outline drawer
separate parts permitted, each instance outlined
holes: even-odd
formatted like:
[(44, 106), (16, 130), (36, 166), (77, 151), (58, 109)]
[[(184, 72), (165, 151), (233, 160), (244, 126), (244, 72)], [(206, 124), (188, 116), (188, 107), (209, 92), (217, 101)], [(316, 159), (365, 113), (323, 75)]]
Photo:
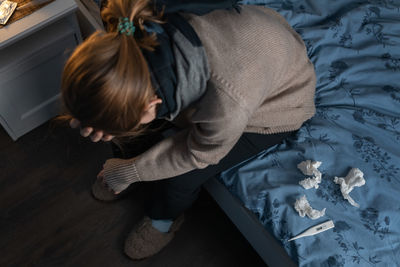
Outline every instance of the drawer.
[(14, 44), (0, 52), (0, 121), (9, 134), (14, 140), (32, 129), (45, 122), (59, 113), (60, 109), (59, 96), (60, 98), (60, 86), (62, 70), (65, 62), (68, 56), (76, 46), (78, 42), (73, 28), (68, 24), (68, 20), (62, 20)]

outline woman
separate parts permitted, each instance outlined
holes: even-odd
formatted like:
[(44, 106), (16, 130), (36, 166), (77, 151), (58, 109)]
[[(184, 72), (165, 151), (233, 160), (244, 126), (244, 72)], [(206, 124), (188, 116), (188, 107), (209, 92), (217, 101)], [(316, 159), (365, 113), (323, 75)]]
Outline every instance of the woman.
[(102, 17), (108, 32), (96, 32), (77, 48), (67, 62), (64, 70), (62, 84), (62, 98), (73, 127), (81, 126), (81, 134), (86, 137), (90, 135), (93, 141), (121, 140), (123, 136), (146, 135), (145, 127), (157, 121), (170, 121), (178, 130), (174, 135), (153, 142), (152, 146), (134, 157), (121, 156), (107, 160), (92, 190), (96, 198), (105, 200), (111, 198), (105, 194), (109, 190), (115, 194), (122, 192), (131, 184), (141, 182), (153, 182), (154, 190), (152, 200), (147, 207), (146, 216), (134, 228), (126, 240), (125, 253), (133, 259), (146, 258), (158, 252), (170, 242), (183, 221), (183, 213), (196, 199), (201, 186), (206, 180), (236, 164), (281, 141), (296, 130), (315, 113), (314, 101), (315, 75), (312, 63), (308, 59), (304, 44), (299, 36), (280, 15), (270, 9), (254, 6), (236, 6), (212, 5), (207, 9), (184, 6), (176, 8), (165, 7), (164, 14), (148, 0), (110, 0), (102, 11)]

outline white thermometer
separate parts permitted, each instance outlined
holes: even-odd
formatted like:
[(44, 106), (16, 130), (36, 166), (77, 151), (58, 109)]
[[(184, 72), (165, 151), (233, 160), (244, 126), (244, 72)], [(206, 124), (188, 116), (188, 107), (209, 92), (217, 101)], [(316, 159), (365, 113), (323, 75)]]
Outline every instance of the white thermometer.
[(334, 224), (332, 220), (330, 220), (315, 226), (308, 229), (302, 233), (288, 240), (289, 241), (290, 241), (303, 237), (315, 235), (330, 229), (333, 228), (334, 228)]

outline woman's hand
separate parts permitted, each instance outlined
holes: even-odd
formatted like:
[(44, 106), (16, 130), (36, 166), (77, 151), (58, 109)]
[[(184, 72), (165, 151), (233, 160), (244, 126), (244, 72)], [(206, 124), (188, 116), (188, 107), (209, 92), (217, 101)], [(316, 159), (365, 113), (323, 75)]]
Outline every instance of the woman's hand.
[(106, 187), (108, 190), (109, 191), (115, 194), (119, 194), (121, 192), (116, 192), (111, 189), (106, 183), (104, 179), (104, 170), (105, 169), (101, 170), (97, 176), (97, 179), (101, 179), (100, 180), (104, 187)]
[(113, 190), (113, 191), (118, 193), (123, 191), (127, 189), (131, 184), (140, 181), (138, 174), (134, 165), (135, 158), (127, 159), (111, 158), (106, 160), (106, 161), (103, 165), (103, 171), (98, 174), (101, 176), (107, 186)]
[[(90, 136), (90, 137), (93, 142), (97, 142), (101, 140), (105, 142), (110, 141), (115, 137), (113, 136), (105, 133), (101, 130), (99, 130), (93, 131), (95, 130), (91, 127), (84, 127), (86, 128), (81, 128), (80, 133), (83, 137), (87, 137)], [(69, 123), (71, 128), (75, 128), (80, 127), (80, 121), (76, 119), (71, 119), (70, 123)]]

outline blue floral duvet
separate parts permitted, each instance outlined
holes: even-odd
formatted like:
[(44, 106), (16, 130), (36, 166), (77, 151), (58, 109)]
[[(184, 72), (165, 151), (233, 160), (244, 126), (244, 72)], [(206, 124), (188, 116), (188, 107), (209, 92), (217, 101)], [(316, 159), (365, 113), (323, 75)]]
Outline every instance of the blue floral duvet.
[[(261, 223), (282, 245), (293, 260), (301, 266), (400, 266), (400, 0), (304, 0), (292, 1), (254, 0), (241, 3), (264, 5), (277, 11), (285, 17), (296, 31), (302, 35), (317, 74), (316, 115), (304, 124), (294, 137), (222, 173), (219, 178), (235, 196), (239, 198), (248, 209), (255, 213)], [(361, 207), (356, 208), (343, 199), (339, 186), (332, 182), (335, 176), (344, 177), (353, 166), (363, 171), (366, 184), (353, 190), (350, 195)], [(306, 190), (297, 183), (306, 177), (297, 168), (297, 164), (308, 159), (321, 161), (322, 182), (319, 188)], [(326, 215), (316, 220), (300, 217), (294, 208), (295, 200), (305, 194), (311, 206), (319, 211), (326, 207)], [(289, 238), (298, 234), (306, 229), (329, 219), (334, 220), (335, 228), (314, 236), (302, 238), (292, 242), (286, 242)]]

